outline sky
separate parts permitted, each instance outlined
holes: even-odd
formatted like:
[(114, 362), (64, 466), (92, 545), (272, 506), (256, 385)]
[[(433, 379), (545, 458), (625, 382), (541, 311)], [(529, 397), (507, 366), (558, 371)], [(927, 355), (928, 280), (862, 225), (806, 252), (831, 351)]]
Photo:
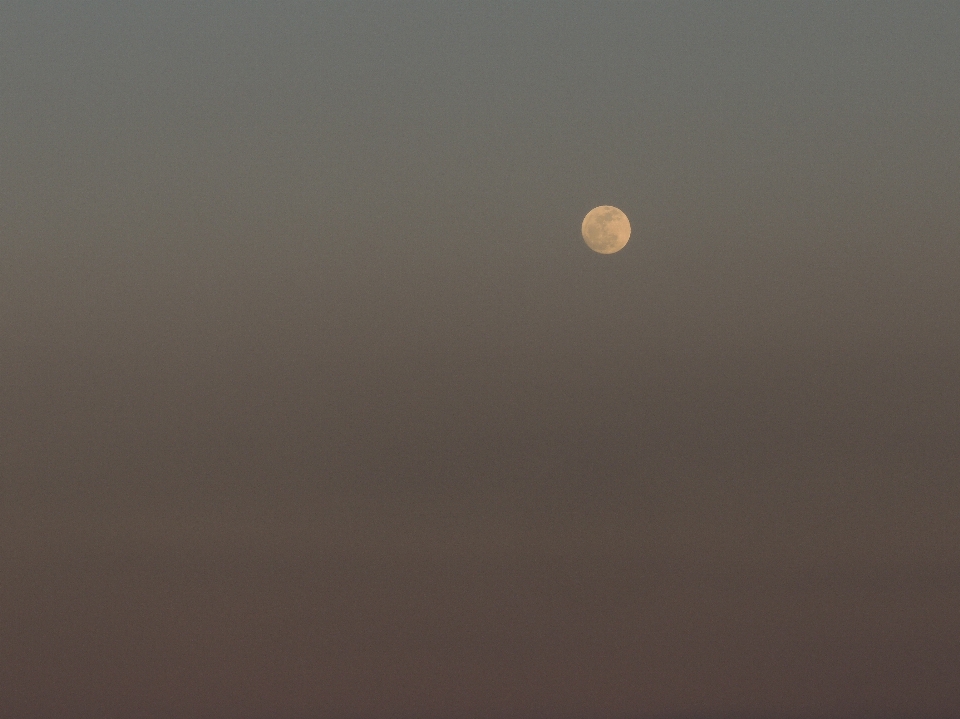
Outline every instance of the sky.
[[(947, 2), (662, 3), (38, 2), (0, 5), (0, 715), (25, 718), (517, 718), (956, 716), (960, 711), (960, 156), (960, 6)], [(599, 204), (622, 208), (633, 226), (629, 245), (613, 256), (591, 253), (579, 235), (583, 215)]]

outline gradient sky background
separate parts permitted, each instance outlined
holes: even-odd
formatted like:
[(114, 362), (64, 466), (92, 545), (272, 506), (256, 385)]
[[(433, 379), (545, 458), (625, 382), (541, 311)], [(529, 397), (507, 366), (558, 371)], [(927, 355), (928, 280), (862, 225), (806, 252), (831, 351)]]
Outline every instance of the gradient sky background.
[[(953, 3), (400, 4), (93, 2), (4, 2), (0, 8), (0, 714), (12, 717), (561, 717), (960, 714), (960, 5)], [(593, 255), (579, 237), (581, 217), (598, 204), (618, 205), (632, 219), (633, 239), (618, 255)]]

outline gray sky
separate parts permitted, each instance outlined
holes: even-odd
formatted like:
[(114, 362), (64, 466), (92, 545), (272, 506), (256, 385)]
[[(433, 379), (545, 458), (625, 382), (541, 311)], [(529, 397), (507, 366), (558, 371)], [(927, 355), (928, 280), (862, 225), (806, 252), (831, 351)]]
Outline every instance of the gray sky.
[[(0, 581), (0, 713), (23, 717), (728, 716), (739, 712), (823, 716), (892, 712), (949, 716), (960, 709), (960, 162), (960, 11), (955, 3), (378, 4), (89, 2), (7, 2), (0, 10)], [(606, 203), (623, 209), (634, 227), (630, 244), (614, 256), (592, 254), (578, 235), (586, 211)]]

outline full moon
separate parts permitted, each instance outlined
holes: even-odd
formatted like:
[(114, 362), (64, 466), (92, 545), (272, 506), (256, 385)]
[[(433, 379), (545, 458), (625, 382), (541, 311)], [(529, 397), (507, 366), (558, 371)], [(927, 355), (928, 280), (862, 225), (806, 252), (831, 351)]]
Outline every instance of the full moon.
[(621, 210), (612, 206), (600, 206), (593, 209), (584, 217), (582, 225), (582, 236), (588, 247), (597, 253), (610, 254), (617, 252), (625, 246), (630, 238), (631, 228), (628, 218)]

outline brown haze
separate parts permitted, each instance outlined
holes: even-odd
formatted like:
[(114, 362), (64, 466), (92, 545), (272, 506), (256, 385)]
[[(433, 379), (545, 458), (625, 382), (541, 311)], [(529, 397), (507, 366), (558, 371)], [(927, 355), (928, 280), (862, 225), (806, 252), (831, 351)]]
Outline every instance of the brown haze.
[[(637, 4), (79, 3), (6, 2), (0, 10), (0, 715), (7, 717), (372, 717), (957, 716), (960, 712), (960, 17), (956, 3)], [(634, 226), (630, 244), (613, 257), (594, 255), (578, 236), (584, 213), (604, 203), (623, 208)]]

